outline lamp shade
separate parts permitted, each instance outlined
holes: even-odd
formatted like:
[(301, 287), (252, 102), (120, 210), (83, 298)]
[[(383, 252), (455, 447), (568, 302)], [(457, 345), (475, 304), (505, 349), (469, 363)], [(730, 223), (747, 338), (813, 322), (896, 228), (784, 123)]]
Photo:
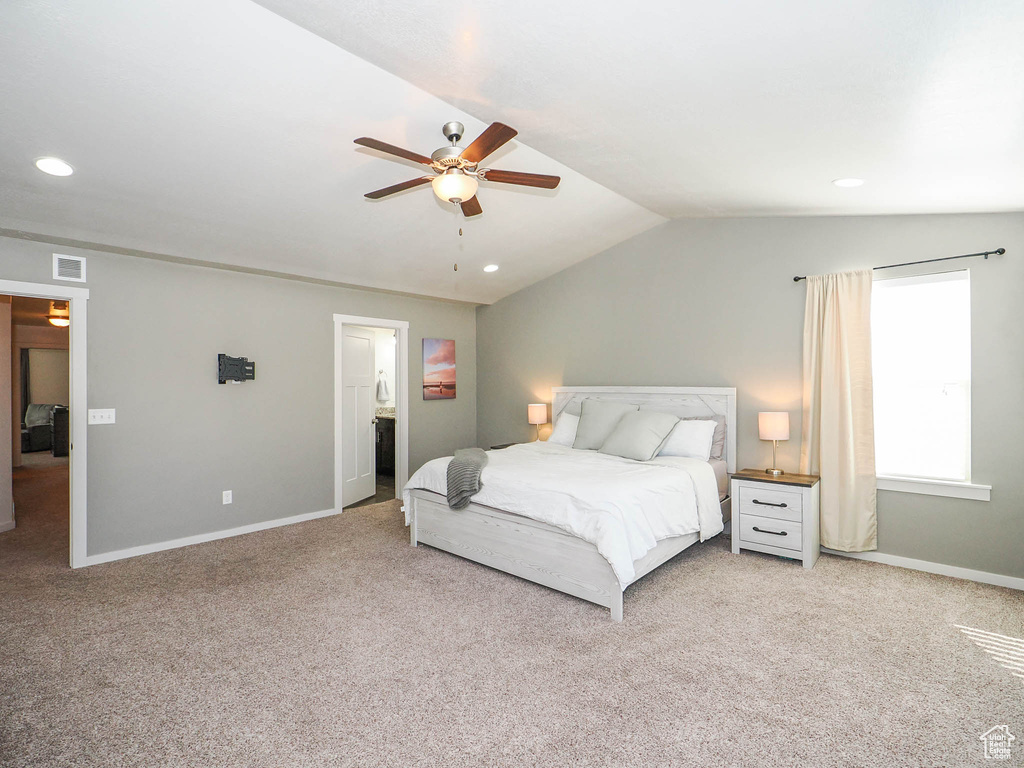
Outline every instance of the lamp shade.
[(759, 437), (763, 440), (786, 440), (790, 439), (790, 433), (789, 412), (760, 412), (758, 415)]
[(546, 424), (548, 420), (547, 413), (547, 405), (543, 403), (528, 404), (528, 420), (531, 425), (537, 425)]

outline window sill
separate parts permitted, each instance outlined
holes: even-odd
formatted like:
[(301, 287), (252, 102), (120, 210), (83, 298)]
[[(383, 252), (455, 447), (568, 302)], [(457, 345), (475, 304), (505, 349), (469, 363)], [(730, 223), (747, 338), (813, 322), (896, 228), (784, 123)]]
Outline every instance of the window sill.
[(878, 476), (876, 480), (878, 490), (958, 498), (981, 501), (990, 501), (991, 486), (960, 482), (885, 476)]

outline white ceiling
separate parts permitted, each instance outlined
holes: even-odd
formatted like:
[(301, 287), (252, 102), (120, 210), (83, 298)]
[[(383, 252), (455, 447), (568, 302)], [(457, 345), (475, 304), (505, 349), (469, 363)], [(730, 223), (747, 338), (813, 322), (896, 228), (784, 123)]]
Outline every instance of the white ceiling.
[[(650, 209), (670, 217), (1000, 211), (1024, 209), (1024, 5), (1021, 0), (691, 0), (624, 3), (604, 0), (391, 0), (258, 0), (261, 4), (470, 113), (514, 124), (535, 148)], [(858, 189), (838, 189), (829, 183), (838, 177), (862, 177), (869, 183)]]
[[(259, 0), (2, 0), (0, 15), (0, 228), (387, 289), (481, 302), (493, 301), (672, 217), (1024, 210), (1024, 4), (1018, 0), (970, 0), (650, 2), (503, 0)], [(465, 122), (469, 141), (493, 119), (517, 127), (520, 137), (493, 156), (497, 168), (562, 175), (561, 188), (552, 192), (489, 184), (479, 192), (485, 215), (463, 221), (423, 187), (374, 203), (362, 193), (422, 175), (423, 168), (354, 146), (351, 139), (366, 135), (425, 154), (444, 144), (439, 127), (452, 118)], [(64, 179), (43, 176), (31, 162), (49, 153), (68, 159), (78, 172)], [(869, 183), (857, 189), (836, 189), (832, 178), (862, 176)], [(491, 261), (502, 265), (493, 275), (479, 269)]]
[[(363, 193), (423, 175), (425, 168), (355, 146), (352, 139), (367, 135), (426, 154), (446, 143), (440, 128), (445, 121), (461, 119), (471, 140), (487, 125), (247, 0), (2, 0), (0, 8), (0, 227), (133, 249), (387, 289), (485, 303), (518, 290), (664, 220), (517, 140), (495, 153), (493, 167), (563, 176), (561, 187), (553, 192), (486, 183), (478, 194), (485, 214), (465, 221), (424, 187), (380, 201), (365, 201)], [(53, 154), (71, 162), (77, 173), (64, 179), (46, 176), (32, 166), (36, 157)], [(492, 261), (502, 268), (488, 275), (481, 268)]]

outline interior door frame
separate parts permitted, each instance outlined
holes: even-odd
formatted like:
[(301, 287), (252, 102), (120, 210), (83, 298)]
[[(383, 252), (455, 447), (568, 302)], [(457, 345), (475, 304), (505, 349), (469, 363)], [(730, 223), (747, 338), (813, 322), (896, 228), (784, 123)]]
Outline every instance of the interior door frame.
[[(87, 304), (89, 297), (89, 289), (52, 284), (43, 284), (4, 280), (0, 280), (0, 293), (14, 296), (68, 301), (70, 312), (69, 345), (70, 409), (69, 434), (70, 448), (69, 474), (70, 484), (70, 568), (79, 568), (87, 565), (87, 340)], [(10, 435), (3, 439), (13, 439)]]
[(349, 315), (334, 314), (334, 345), (335, 355), (334, 378), (334, 493), (335, 513), (341, 513), (343, 509), (343, 481), (342, 420), (343, 326), (348, 325), (392, 329), (396, 331), (395, 406), (396, 449), (395, 464), (395, 498), (401, 498), (401, 492), (407, 482), (409, 472), (408, 449), (409, 366), (409, 322), (405, 321)]

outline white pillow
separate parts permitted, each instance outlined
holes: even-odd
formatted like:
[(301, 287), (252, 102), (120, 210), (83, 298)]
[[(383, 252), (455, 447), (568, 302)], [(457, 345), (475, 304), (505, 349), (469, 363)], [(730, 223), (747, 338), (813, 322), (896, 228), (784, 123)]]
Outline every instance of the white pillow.
[(709, 460), (717, 421), (711, 420), (680, 420), (673, 429), (658, 455), (665, 456), (677, 456), (697, 458), (705, 461)]
[(599, 452), (639, 461), (648, 461), (658, 454), (679, 419), (671, 414), (640, 410), (627, 413), (621, 418), (614, 430), (601, 447)]
[(580, 417), (566, 413), (562, 413), (552, 431), (547, 442), (572, 447), (575, 439)]
[(682, 420), (715, 420), (717, 424), (712, 446), (711, 458), (722, 459), (725, 451), (726, 431), (726, 420), (725, 416), (714, 414), (695, 416), (691, 415), (694, 407), (658, 405), (660, 404), (650, 405), (640, 405), (640, 410), (650, 410), (674, 414)]
[(639, 407), (635, 404), (586, 398), (581, 405), (581, 414), (576, 436), (573, 445), (575, 449), (590, 450), (598, 450), (613, 431), (622, 417), (629, 412), (637, 411)]

